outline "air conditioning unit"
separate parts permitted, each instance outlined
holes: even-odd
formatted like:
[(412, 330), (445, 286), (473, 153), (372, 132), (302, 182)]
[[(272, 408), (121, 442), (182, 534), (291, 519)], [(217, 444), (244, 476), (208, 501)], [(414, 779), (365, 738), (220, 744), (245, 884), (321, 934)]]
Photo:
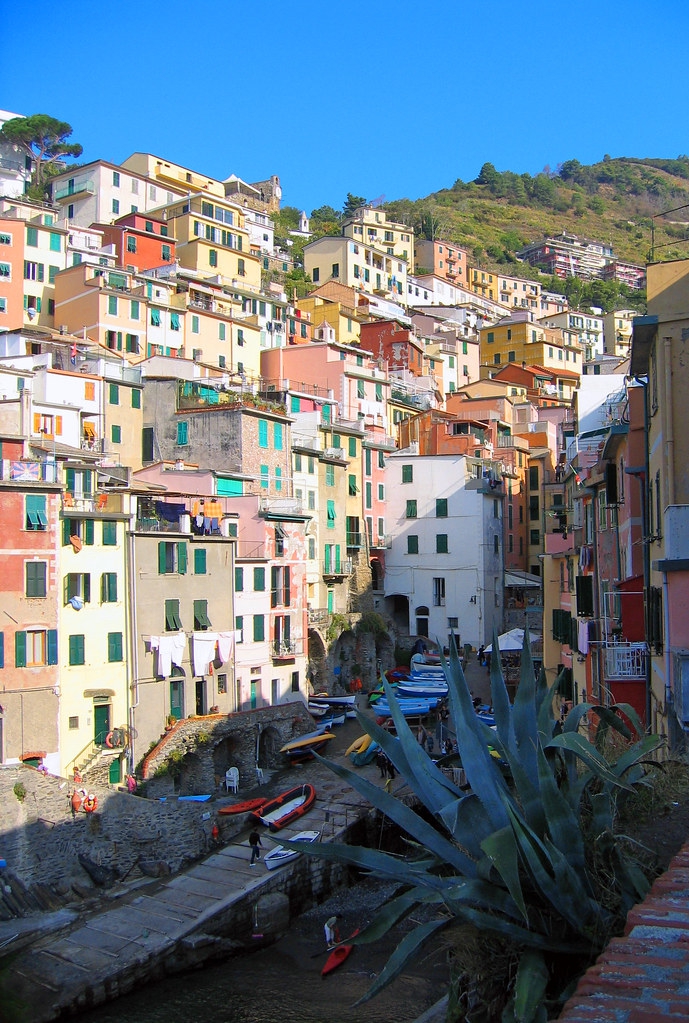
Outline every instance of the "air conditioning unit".
[(196, 362), (200, 362), (202, 358), (202, 349), (192, 349), (192, 359)]

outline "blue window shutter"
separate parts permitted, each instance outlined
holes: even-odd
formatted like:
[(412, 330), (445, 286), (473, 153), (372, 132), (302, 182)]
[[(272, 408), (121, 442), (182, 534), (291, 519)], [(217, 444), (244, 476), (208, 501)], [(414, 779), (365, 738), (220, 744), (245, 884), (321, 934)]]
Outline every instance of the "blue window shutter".
[(58, 634), (57, 630), (48, 630), (47, 635), (47, 663), (50, 665), (54, 665), (58, 663)]
[(26, 667), (26, 633), (22, 631), (17, 631), (15, 634), (15, 667)]

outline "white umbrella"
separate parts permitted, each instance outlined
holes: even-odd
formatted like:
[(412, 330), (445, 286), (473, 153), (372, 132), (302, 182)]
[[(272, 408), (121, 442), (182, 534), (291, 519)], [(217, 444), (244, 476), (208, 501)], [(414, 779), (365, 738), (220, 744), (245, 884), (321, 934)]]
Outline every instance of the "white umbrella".
[[(524, 639), (524, 630), (520, 628), (515, 628), (503, 634), (498, 637), (499, 652), (519, 652), (523, 649)], [(529, 631), (529, 637), (531, 644), (541, 639), (541, 636)], [(492, 653), (492, 644), (485, 647), (485, 653)]]

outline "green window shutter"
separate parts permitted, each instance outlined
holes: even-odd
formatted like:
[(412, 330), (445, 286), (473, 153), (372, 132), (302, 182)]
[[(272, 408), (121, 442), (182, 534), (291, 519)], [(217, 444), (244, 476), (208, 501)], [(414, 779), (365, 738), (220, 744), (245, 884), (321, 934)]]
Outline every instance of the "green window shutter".
[(258, 424), (259, 447), (266, 448), (268, 447), (268, 422), (261, 419)]
[(265, 567), (254, 567), (254, 592), (265, 592)]
[(275, 469), (275, 487), (276, 491), (280, 491), (282, 488), (282, 472), (281, 467), (277, 466)]
[(348, 452), (350, 457), (357, 457), (357, 443), (356, 438), (350, 437), (348, 440)]
[(382, 402), (383, 398), (383, 389), (381, 383), (375, 383), (375, 400), (378, 402)]
[(169, 599), (165, 601), (165, 625), (166, 631), (182, 630), (182, 626), (179, 611), (179, 600), (175, 599)]
[(418, 535), (407, 535), (407, 554), (418, 554)]
[(350, 474), (348, 477), (348, 492), (350, 496), (355, 496), (357, 492), (356, 475)]
[(271, 593), (270, 604), (271, 608), (277, 607), (278, 601), (278, 568), (275, 566), (271, 566)]
[(269, 467), (266, 465), (261, 465), (260, 469), (261, 477), (261, 482), (260, 484), (262, 489), (269, 489)]
[(436, 534), (436, 553), (448, 553), (448, 538), (447, 534)]
[(123, 653), (122, 632), (113, 632), (108, 634), (108, 662), (121, 662), (123, 659)]
[(111, 440), (113, 444), (117, 444), (121, 443), (121, 426), (114, 424), (111, 427)]
[(415, 498), (411, 500), (407, 500), (406, 505), (406, 518), (417, 518), (417, 502)]
[(244, 588), (244, 571), (242, 567), (235, 567), (235, 592), (242, 592)]
[(206, 574), (207, 570), (207, 553), (205, 548), (194, 548), (194, 574), (200, 575), (201, 574)]
[(285, 566), (283, 570), (283, 603), (285, 607), (289, 607), (291, 603), (290, 566)]
[(15, 634), (15, 667), (26, 667), (26, 633), (23, 631), (17, 631)]
[(26, 240), (26, 246), (37, 247), (38, 243), (38, 232), (37, 228), (33, 227), (27, 227)]
[(333, 465), (326, 465), (325, 472), (325, 481), (326, 485), (331, 487), (335, 485), (335, 471)]
[(52, 251), (61, 252), (61, 235), (55, 232), (50, 232), (50, 250)]
[(253, 636), (254, 642), (260, 642), (264, 641), (265, 636), (264, 615), (253, 615)]
[(67, 467), (66, 471), (65, 476), (67, 491), (73, 495), (75, 491), (75, 470)]
[(194, 628), (197, 629), (206, 630), (211, 627), (212, 624), (208, 616), (207, 609), (207, 600), (203, 599), (194, 600)]
[(166, 574), (167, 570), (166, 547), (166, 542), (158, 542), (158, 570), (159, 574)]
[(413, 465), (402, 465), (402, 483), (413, 483)]
[(63, 519), (62, 530), (63, 535), (62, 540), (62, 545), (66, 546), (70, 543), (71, 527), (71, 519)]
[(84, 522), (84, 541), (86, 545), (94, 545), (94, 519), (86, 519)]
[(273, 424), (273, 441), (275, 450), (283, 450), (283, 428), (282, 424), (277, 422)]
[(91, 595), (90, 586), (90, 574), (86, 573), (83, 577), (83, 599), (85, 603), (89, 603)]
[(54, 665), (58, 663), (58, 634), (57, 630), (47, 630), (47, 661), (48, 665)]
[(131, 392), (131, 408), (141, 409), (141, 389), (134, 388)]
[(188, 445), (188, 421), (177, 421), (177, 445)]
[(109, 403), (113, 405), (119, 405), (119, 385), (112, 383), (109, 386)]
[(448, 513), (448, 502), (446, 498), (437, 498), (436, 501), (436, 517), (447, 517)]
[(69, 665), (83, 665), (85, 662), (85, 638), (83, 634), (69, 635)]
[(181, 542), (177, 544), (178, 569), (178, 574), (186, 574), (187, 570), (187, 547), (186, 542)]
[(327, 500), (327, 528), (331, 529), (335, 529), (335, 520), (336, 516), (335, 505), (335, 500)]
[(105, 520), (102, 523), (102, 544), (105, 546), (116, 546), (117, 542), (117, 522)]

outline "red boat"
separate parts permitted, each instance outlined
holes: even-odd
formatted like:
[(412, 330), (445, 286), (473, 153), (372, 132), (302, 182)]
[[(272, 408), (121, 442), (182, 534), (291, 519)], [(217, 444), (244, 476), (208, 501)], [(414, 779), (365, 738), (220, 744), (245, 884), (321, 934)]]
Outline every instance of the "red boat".
[(265, 825), (272, 831), (277, 831), (301, 817), (312, 805), (316, 797), (316, 792), (313, 785), (307, 783), (302, 785), (296, 786), (265, 802), (263, 806), (253, 811), (252, 816), (259, 822)]
[[(331, 951), (322, 969), (321, 973), (323, 978), (332, 972), (344, 962), (351, 952), (354, 946), (346, 943), (337, 946)], [(358, 927), (349, 938), (355, 937), (359, 932)]]
[(267, 802), (267, 798), (263, 797), (246, 800), (222, 807), (217, 810), (217, 813), (223, 815), (233, 815), (245, 813), (259, 809)]

